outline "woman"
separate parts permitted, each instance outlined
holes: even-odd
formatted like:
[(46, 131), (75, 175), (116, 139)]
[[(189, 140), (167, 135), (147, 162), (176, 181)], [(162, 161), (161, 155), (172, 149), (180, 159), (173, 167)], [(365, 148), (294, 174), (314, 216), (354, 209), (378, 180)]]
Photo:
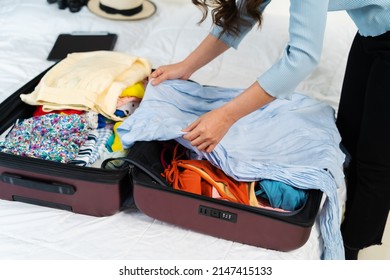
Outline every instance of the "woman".
[[(210, 153), (236, 121), (277, 98), (288, 98), (300, 82), (315, 69), (320, 59), (326, 22), (327, 11), (346, 10), (358, 28), (358, 32), (353, 42), (348, 60), (337, 119), (337, 123), (342, 139), (342, 143), (351, 156), (347, 177), (347, 205), (342, 230), (346, 259), (357, 259), (359, 250), (372, 245), (380, 244), (390, 207), (390, 128), (390, 111), (387, 107), (390, 101), (390, 0), (290, 0), (290, 12), (289, 41), (280, 60), (259, 76), (255, 82), (239, 96), (225, 105), (202, 116), (183, 130), (187, 134), (183, 137), (200, 150)], [(182, 61), (174, 64), (159, 67), (151, 74), (152, 84), (156, 85), (167, 79), (187, 79), (197, 70), (208, 63), (231, 47), (237, 48), (240, 42), (255, 24), (260, 26), (262, 19), (262, 13), (271, 0), (192, 0), (193, 3), (203, 10), (202, 22), (207, 16), (210, 7), (214, 25), (213, 29), (197, 48)]]

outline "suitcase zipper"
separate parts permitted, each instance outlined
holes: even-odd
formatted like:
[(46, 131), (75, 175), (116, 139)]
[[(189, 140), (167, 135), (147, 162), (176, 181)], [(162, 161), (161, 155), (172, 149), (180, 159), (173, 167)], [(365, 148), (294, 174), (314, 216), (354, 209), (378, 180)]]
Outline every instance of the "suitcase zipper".
[(34, 158), (24, 157), (22, 162), (20, 156), (0, 152), (0, 166), (37, 173), (46, 174), (50, 171), (50, 175), (61, 177), (69, 177), (81, 180), (105, 183), (121, 180), (124, 176), (128, 176), (129, 168), (127, 167), (122, 169), (116, 170), (88, 167), (79, 166)]

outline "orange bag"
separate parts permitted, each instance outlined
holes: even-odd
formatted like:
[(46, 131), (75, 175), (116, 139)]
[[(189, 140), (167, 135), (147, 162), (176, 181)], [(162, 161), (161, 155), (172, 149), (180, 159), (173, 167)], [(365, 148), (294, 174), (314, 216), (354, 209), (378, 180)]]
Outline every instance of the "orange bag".
[(176, 156), (177, 146), (176, 146), (173, 153), (173, 159), (168, 167), (164, 171), (163, 175), (166, 179), (173, 187), (175, 189), (181, 190), (204, 196), (212, 197), (213, 187), (217, 190), (222, 199), (225, 199), (234, 202), (250, 205), (248, 190), (248, 182), (239, 182), (225, 174), (222, 170), (214, 166), (208, 160), (187, 160), (177, 159)]

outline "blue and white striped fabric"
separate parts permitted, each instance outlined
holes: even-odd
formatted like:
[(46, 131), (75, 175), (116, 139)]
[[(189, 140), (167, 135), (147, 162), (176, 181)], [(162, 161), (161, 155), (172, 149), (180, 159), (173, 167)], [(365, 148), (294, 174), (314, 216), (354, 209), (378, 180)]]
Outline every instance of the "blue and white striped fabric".
[(205, 87), (193, 82), (177, 80), (169, 80), (155, 87), (149, 84), (139, 108), (119, 126), (117, 131), (124, 147), (129, 148), (137, 141), (165, 140), (174, 139), (192, 149), (231, 176), (238, 180), (247, 181), (256, 181), (262, 179), (276, 180), (292, 186), (304, 189), (319, 189), (325, 193), (327, 197), (321, 212), (321, 231), (325, 244), (324, 259), (344, 259), (344, 252), (340, 229), (340, 215), (336, 189), (345, 183), (342, 168), (345, 157), (339, 148), (340, 138), (335, 124), (334, 111), (331, 107), (300, 94), (293, 94), (291, 100), (278, 99), (241, 119), (235, 123), (211, 154), (198, 151), (182, 138), (183, 134), (182, 129), (205, 113), (221, 106), (240, 94), (244, 90), (215, 87)]
[(92, 166), (100, 157), (107, 142), (109, 138), (113, 133), (112, 129), (100, 128), (98, 129), (94, 129), (89, 132), (88, 137), (84, 144), (80, 148), (77, 157), (68, 163), (80, 166)]

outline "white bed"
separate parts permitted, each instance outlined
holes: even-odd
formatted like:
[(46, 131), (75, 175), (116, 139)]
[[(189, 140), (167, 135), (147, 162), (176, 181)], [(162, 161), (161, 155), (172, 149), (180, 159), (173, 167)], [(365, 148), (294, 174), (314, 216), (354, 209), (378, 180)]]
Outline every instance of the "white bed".
[[(322, 252), (322, 245), (318, 223), (314, 225), (309, 240), (302, 248), (289, 252), (281, 252), (254, 247), (209, 236), (158, 221), (143, 214), (136, 209), (125, 210), (109, 217), (100, 218), (16, 202), (0, 200), (0, 259), (53, 259), (128, 260), (165, 259), (169, 260), (212, 259), (265, 259), (270, 260), (319, 259)], [(46, 0), (0, 0), (0, 102), (5, 99), (28, 81), (53, 64), (45, 60), (58, 34), (76, 31), (110, 31), (119, 35), (115, 50), (147, 58), (153, 67), (177, 61), (187, 55), (209, 30), (210, 21), (197, 25), (202, 13), (188, 0), (155, 0), (158, 12), (149, 19), (138, 21), (114, 21), (101, 18), (93, 14), (85, 6), (79, 13), (72, 13), (68, 10), (59, 10), (56, 5), (49, 5)], [(276, 0), (269, 5), (264, 16), (264, 24), (261, 30), (254, 29), (244, 40), (237, 51), (231, 50), (195, 74), (192, 78), (200, 83), (228, 87), (246, 87), (279, 56), (288, 38), (288, 0)], [(356, 30), (352, 22), (345, 13), (329, 13), (322, 60), (316, 71), (299, 86), (299, 91), (330, 104), (336, 110), (349, 46)], [(340, 205), (345, 200), (345, 190), (339, 190)]]

